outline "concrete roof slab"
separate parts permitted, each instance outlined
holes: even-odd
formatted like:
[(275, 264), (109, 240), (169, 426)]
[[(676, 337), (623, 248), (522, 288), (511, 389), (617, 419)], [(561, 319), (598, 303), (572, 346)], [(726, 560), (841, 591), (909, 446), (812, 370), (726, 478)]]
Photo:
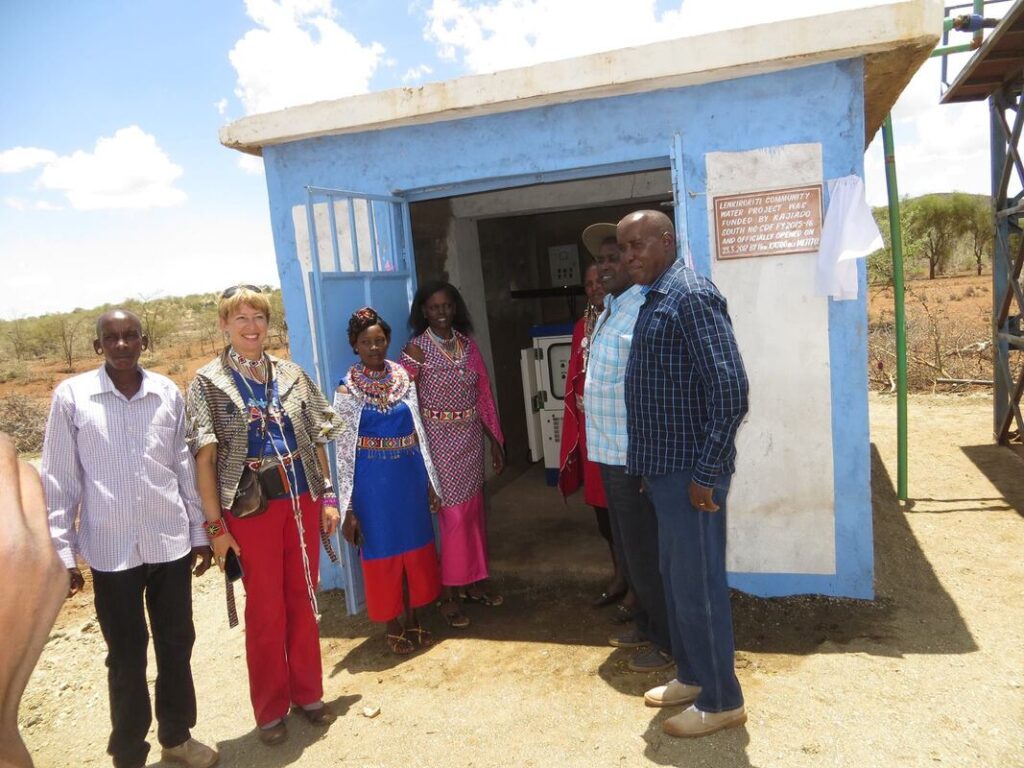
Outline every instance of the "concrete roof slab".
[(337, 135), (529, 109), (554, 104), (710, 83), (857, 57), (865, 57), (865, 147), (916, 70), (922, 65), (940, 37), (943, 14), (942, 0), (901, 0), (881, 5), (694, 36), (510, 70), (314, 103), (242, 118), (220, 129), (220, 142), (226, 146), (252, 154), (262, 154), (262, 147), (317, 137)]

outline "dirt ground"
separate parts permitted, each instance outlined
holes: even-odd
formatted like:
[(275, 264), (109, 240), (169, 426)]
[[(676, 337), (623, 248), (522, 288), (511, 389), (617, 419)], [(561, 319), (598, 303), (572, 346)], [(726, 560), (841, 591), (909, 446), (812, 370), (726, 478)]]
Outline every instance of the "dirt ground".
[[(625, 668), (627, 653), (606, 646), (610, 614), (586, 607), (607, 576), (606, 559), (591, 513), (577, 504), (564, 507), (532, 471), (503, 485), (492, 497), (493, 568), (508, 602), (502, 608), (472, 610), (473, 627), (460, 633), (445, 629), (432, 610), (426, 619), (439, 640), (433, 648), (403, 660), (385, 653), (380, 629), (361, 617), (346, 617), (341, 592), (322, 595), (322, 642), (326, 696), (342, 715), (326, 733), (291, 718), (289, 742), (271, 750), (257, 742), (248, 703), (243, 632), (227, 629), (221, 582), (210, 574), (194, 583), (198, 638), (192, 665), (200, 698), (197, 738), (219, 744), (224, 766), (530, 766), (937, 766), (1024, 766), (1024, 517), (1024, 460), (1012, 450), (991, 445), (991, 401), (988, 395), (911, 397), (909, 488), (913, 502), (903, 507), (895, 501), (895, 400), (872, 394), (871, 416), (877, 600), (865, 602), (806, 597), (766, 600), (734, 595), (739, 673), (750, 717), (746, 727), (691, 742), (664, 737), (659, 725), (671, 712), (643, 707), (641, 693), (667, 676), (632, 674)], [(93, 615), (91, 590), (65, 605), (21, 708), (23, 733), (39, 767), (109, 765), (104, 751), (108, 727), (103, 644)], [(379, 707), (379, 717), (365, 718), (364, 707)]]

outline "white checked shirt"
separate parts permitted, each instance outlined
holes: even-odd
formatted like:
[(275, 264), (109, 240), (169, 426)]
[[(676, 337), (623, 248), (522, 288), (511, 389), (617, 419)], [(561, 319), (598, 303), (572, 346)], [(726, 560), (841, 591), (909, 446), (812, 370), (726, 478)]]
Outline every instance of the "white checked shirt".
[(50, 532), (59, 555), (66, 567), (74, 567), (76, 553), (98, 571), (121, 571), (144, 564), (164, 563), (184, 557), (194, 546), (208, 545), (201, 502), (197, 492), (194, 460), (186, 445), (184, 401), (174, 382), (164, 376), (144, 370), (141, 387), (130, 400), (115, 388), (104, 367), (64, 380), (54, 391), (44, 444), (41, 471), (49, 517)]
[(635, 322), (644, 298), (641, 286), (635, 284), (616, 297), (609, 294), (604, 299), (605, 309), (597, 321), (591, 339), (584, 395), (585, 425), (588, 460), (612, 466), (625, 466), (627, 458), (627, 417), (624, 388), (625, 371), (630, 350)]

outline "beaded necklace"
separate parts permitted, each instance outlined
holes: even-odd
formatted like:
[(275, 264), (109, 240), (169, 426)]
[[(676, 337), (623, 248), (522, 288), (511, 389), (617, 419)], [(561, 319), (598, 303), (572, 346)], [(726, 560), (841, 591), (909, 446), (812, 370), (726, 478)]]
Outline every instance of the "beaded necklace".
[(251, 360), (244, 357), (235, 351), (232, 346), (228, 351), (228, 358), (234, 368), (244, 377), (251, 378), (261, 383), (265, 383), (267, 379), (267, 356), (262, 354), (259, 360)]
[(581, 372), (586, 374), (589, 360), (590, 345), (596, 322), (602, 311), (592, 304), (588, 303), (584, 315), (584, 331), (581, 343), (581, 351), (582, 355), (581, 366)]
[(347, 377), (350, 390), (371, 407), (380, 412), (387, 412), (403, 399), (409, 387), (409, 379), (403, 368), (394, 365), (389, 361), (385, 361), (384, 369), (380, 371), (367, 370), (360, 362), (351, 367)]
[(437, 334), (428, 326), (427, 331), (430, 339), (448, 360), (454, 364), (458, 363), (463, 358), (464, 348), (457, 334), (453, 329), (451, 339), (445, 339)]

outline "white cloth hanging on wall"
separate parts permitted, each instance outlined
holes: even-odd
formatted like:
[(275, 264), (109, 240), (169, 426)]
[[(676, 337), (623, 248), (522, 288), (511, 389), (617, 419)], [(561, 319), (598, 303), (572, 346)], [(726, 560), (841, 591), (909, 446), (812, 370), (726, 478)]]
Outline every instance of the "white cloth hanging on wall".
[(836, 300), (855, 300), (858, 294), (857, 260), (884, 246), (883, 240), (870, 208), (866, 203), (864, 181), (856, 174), (828, 181), (829, 203), (822, 231), (816, 271), (815, 288), (818, 295), (829, 296)]

